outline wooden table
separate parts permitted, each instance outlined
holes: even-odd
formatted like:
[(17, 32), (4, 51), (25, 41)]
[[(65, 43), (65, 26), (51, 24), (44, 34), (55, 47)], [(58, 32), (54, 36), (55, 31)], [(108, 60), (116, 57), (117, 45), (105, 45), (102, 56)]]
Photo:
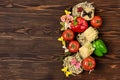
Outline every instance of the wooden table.
[(60, 57), (64, 54), (62, 47), (61, 49), (61, 43), (57, 41), (57, 39), (60, 35), (61, 34), (59, 30), (60, 28), (59, 20), (60, 16), (64, 14), (64, 9), (67, 9), (76, 4), (85, 0), (0, 0), (0, 80), (120, 80), (120, 24), (120, 0), (86, 0), (90, 2), (92, 2), (93, 1), (96, 8), (96, 15), (100, 15), (103, 19), (103, 26), (99, 29), (100, 33), (100, 38), (104, 40), (108, 47), (109, 51), (107, 55), (101, 58), (95, 57), (97, 62), (97, 66), (94, 72), (92, 72), (89, 76), (88, 72), (84, 72), (83, 74), (77, 75), (76, 77), (70, 76), (72, 77), (66, 78), (65, 76), (61, 71), (62, 65), (62, 61), (60, 61)]

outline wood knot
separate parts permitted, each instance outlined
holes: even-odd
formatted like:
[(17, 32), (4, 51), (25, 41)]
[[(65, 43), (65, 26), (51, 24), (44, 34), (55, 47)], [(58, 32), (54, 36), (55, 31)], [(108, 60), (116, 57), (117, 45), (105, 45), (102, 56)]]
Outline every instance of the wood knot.
[(117, 68), (117, 65), (111, 65), (110, 67), (113, 69)]
[(29, 28), (21, 28), (23, 29), (19, 29), (14, 32), (20, 33), (27, 34), (29, 30), (32, 30)]
[(8, 0), (10, 1), (6, 3), (5, 7), (9, 8), (13, 7), (13, 0)]

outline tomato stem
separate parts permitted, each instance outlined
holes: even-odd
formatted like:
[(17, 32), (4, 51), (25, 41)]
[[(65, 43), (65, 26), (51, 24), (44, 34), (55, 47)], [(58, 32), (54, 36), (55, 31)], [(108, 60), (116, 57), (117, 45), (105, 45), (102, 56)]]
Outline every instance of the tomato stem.
[(88, 66), (92, 66), (93, 65), (92, 62), (88, 62)]
[(77, 47), (73, 44), (70, 46), (73, 48)]
[(100, 23), (100, 20), (95, 21), (98, 23)]
[(72, 35), (68, 33), (67, 32), (67, 36), (70, 37)]

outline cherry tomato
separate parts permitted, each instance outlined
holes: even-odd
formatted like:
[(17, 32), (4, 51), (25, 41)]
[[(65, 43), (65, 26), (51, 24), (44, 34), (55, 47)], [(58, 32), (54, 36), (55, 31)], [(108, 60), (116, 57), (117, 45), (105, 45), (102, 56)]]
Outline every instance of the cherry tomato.
[(84, 69), (84, 70), (89, 71), (94, 69), (96, 65), (95, 59), (94, 58), (89, 56), (90, 57), (85, 58), (82, 63), (82, 65)]
[(74, 32), (72, 30), (68, 29), (66, 30), (62, 33), (62, 36), (65, 41), (66, 40), (70, 41), (74, 39)]
[(71, 41), (68, 46), (69, 51), (72, 52), (77, 52), (79, 50), (80, 44), (79, 45), (78, 41)]
[(99, 16), (95, 16), (90, 22), (93, 27), (95, 28), (99, 28), (102, 24), (102, 18)]

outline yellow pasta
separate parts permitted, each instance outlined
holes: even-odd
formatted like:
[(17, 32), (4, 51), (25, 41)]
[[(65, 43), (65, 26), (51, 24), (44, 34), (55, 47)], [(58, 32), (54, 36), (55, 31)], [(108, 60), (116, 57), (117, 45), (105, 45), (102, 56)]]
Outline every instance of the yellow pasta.
[(89, 56), (93, 53), (94, 49), (92, 46), (92, 45), (89, 41), (85, 43), (79, 50), (79, 52), (80, 56), (84, 59)]

